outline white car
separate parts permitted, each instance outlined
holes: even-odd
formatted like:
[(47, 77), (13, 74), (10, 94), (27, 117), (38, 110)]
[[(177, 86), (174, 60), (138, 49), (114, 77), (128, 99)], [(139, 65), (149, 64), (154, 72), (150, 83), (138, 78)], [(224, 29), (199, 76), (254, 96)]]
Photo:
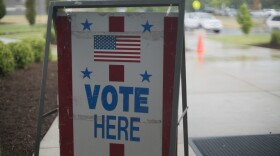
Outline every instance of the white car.
[(212, 15), (208, 13), (198, 12), (195, 12), (191, 13), (186, 13), (185, 15), (185, 19), (184, 24), (185, 22), (185, 28), (188, 29), (202, 28), (208, 30), (216, 32), (214, 33), (218, 33), (223, 29), (223, 25), (221, 21), (217, 19)]
[(276, 15), (272, 15), (267, 19), (266, 23), (269, 29), (271, 30), (275, 30), (276, 29), (280, 30), (280, 14)]
[(263, 11), (266, 17), (268, 17), (272, 15), (275, 15), (277, 13), (275, 9), (263, 9)]
[(195, 29), (199, 27), (200, 25), (199, 17), (198, 14), (194, 13), (186, 13), (185, 16), (184, 25), (185, 23), (185, 28), (188, 29)]

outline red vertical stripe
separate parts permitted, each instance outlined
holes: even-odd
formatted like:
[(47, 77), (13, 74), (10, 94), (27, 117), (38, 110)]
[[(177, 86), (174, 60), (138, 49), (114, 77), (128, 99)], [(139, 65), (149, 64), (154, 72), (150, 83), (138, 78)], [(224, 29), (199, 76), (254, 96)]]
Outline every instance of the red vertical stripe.
[(110, 143), (110, 156), (124, 156), (124, 144), (120, 144)]
[(178, 18), (176, 17), (165, 17), (164, 20), (164, 65), (163, 70), (164, 68), (163, 75), (164, 79), (163, 80), (163, 118), (162, 147), (162, 156), (169, 156), (170, 149), (170, 137), (171, 129), (172, 109), (174, 80), (176, 49), (177, 26)]
[(124, 82), (124, 65), (109, 65), (109, 81), (118, 82)]
[(60, 156), (74, 156), (73, 133), (73, 119), (72, 86), (72, 60), (71, 37), (71, 24), (68, 18), (64, 16), (60, 16), (56, 18), (57, 39), (58, 57), (58, 84), (59, 118), (60, 141)]
[[(109, 81), (125, 82), (124, 81), (124, 66), (122, 65), (123, 66), (110, 65), (109, 68)], [(110, 16), (109, 19), (109, 32), (124, 32), (124, 17), (122, 16)], [(115, 62), (122, 62), (120, 61), (112, 61)], [(102, 61), (106, 62), (105, 61), (104, 58)], [(110, 60), (109, 62), (111, 62)]]
[(109, 32), (124, 32), (124, 17), (122, 16), (110, 16), (109, 19)]

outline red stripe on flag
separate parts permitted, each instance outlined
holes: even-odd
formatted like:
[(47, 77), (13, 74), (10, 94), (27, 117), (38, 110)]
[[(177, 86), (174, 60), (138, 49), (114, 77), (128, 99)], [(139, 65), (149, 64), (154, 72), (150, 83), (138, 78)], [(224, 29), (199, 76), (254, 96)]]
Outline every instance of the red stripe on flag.
[(140, 42), (142, 40), (128, 40), (116, 39), (117, 42)]
[(109, 32), (124, 32), (124, 17), (122, 16), (110, 16), (109, 19)]
[(136, 63), (140, 63), (140, 60), (121, 60), (107, 59), (94, 59), (94, 61), (101, 62), (127, 62)]
[(118, 38), (136, 38), (140, 39), (140, 36), (115, 36)]
[(58, 93), (59, 97), (58, 101), (59, 105), (59, 114), (60, 148), (60, 156), (74, 156), (73, 133), (73, 105), (72, 100), (73, 102), (72, 91), (72, 66), (71, 31), (71, 24), (67, 16), (60, 16), (56, 18), (57, 39), (58, 57)]
[(124, 144), (120, 144), (110, 143), (110, 156), (124, 156)]
[(101, 57), (104, 58), (140, 58), (140, 56), (123, 56), (109, 55), (95, 55), (95, 58)]
[(176, 17), (165, 17), (164, 20), (164, 61), (163, 66), (164, 64), (163, 78), (164, 76), (163, 83), (163, 126), (162, 139), (162, 156), (169, 156), (170, 150), (170, 141), (171, 125), (172, 113), (173, 93), (173, 89), (175, 65), (175, 56), (176, 48), (177, 28), (178, 18)]
[(127, 54), (136, 55), (140, 55), (140, 52), (113, 52), (101, 51), (97, 51), (93, 53), (98, 54)]

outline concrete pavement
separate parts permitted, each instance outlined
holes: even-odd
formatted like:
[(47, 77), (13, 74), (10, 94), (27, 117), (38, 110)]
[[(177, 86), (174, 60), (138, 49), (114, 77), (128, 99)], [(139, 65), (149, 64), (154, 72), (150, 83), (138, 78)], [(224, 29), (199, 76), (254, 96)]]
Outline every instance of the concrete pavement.
[[(186, 34), (186, 50), (187, 70), (187, 97), (189, 109), (188, 111), (189, 133), (189, 137), (224, 136), (244, 135), (265, 134), (273, 134), (280, 133), (280, 63), (280, 51), (271, 49), (245, 46), (238, 46), (211, 41), (205, 38), (206, 33), (198, 31)], [(40, 156), (59, 156), (58, 123), (56, 119), (49, 131), (41, 142)], [(197, 43), (197, 38), (201, 33), (204, 37), (204, 49), (205, 49), (203, 62), (199, 62), (195, 51)], [(182, 122), (179, 127), (178, 136), (178, 155), (183, 156), (183, 139)], [(195, 155), (193, 151), (189, 147), (191, 156)], [(179, 117), (182, 111), (180, 106), (179, 115)]]
[(188, 100), (189, 108), (189, 118), (190, 126), (189, 132), (191, 137), (204, 136), (244, 135), (278, 133), (280, 133), (280, 126), (276, 123), (280, 123), (280, 114), (279, 110), (280, 106), (280, 51), (265, 48), (249, 47), (234, 47), (231, 45), (205, 40), (205, 50), (204, 62), (200, 63), (193, 61), (196, 58), (195, 53), (190, 52), (187, 58)]
[(20, 40), (7, 38), (1, 37), (0, 36), (0, 41), (6, 44), (9, 43), (14, 42), (18, 42)]

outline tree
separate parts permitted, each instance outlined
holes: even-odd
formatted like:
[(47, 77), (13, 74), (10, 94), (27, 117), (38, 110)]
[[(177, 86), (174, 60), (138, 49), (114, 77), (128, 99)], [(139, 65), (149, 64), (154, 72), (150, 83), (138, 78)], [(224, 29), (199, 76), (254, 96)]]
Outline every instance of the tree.
[(6, 14), (6, 7), (3, 1), (4, 0), (0, 0), (0, 19), (2, 19)]
[(261, 0), (262, 6), (264, 8), (270, 8), (279, 9), (280, 7), (280, 1), (278, 0)]
[(252, 22), (251, 16), (248, 10), (248, 8), (246, 4), (244, 4), (241, 6), (240, 7), (237, 13), (237, 22), (241, 25), (241, 29), (244, 34), (249, 34), (250, 30), (251, 29), (253, 25), (253, 20)]
[(259, 10), (261, 5), (260, 0), (254, 0), (253, 3), (253, 9), (255, 10)]
[(35, 0), (26, 0), (25, 5), (26, 9), (26, 13), (25, 14), (28, 21), (30, 25), (34, 25), (35, 23), (36, 16), (35, 5)]

